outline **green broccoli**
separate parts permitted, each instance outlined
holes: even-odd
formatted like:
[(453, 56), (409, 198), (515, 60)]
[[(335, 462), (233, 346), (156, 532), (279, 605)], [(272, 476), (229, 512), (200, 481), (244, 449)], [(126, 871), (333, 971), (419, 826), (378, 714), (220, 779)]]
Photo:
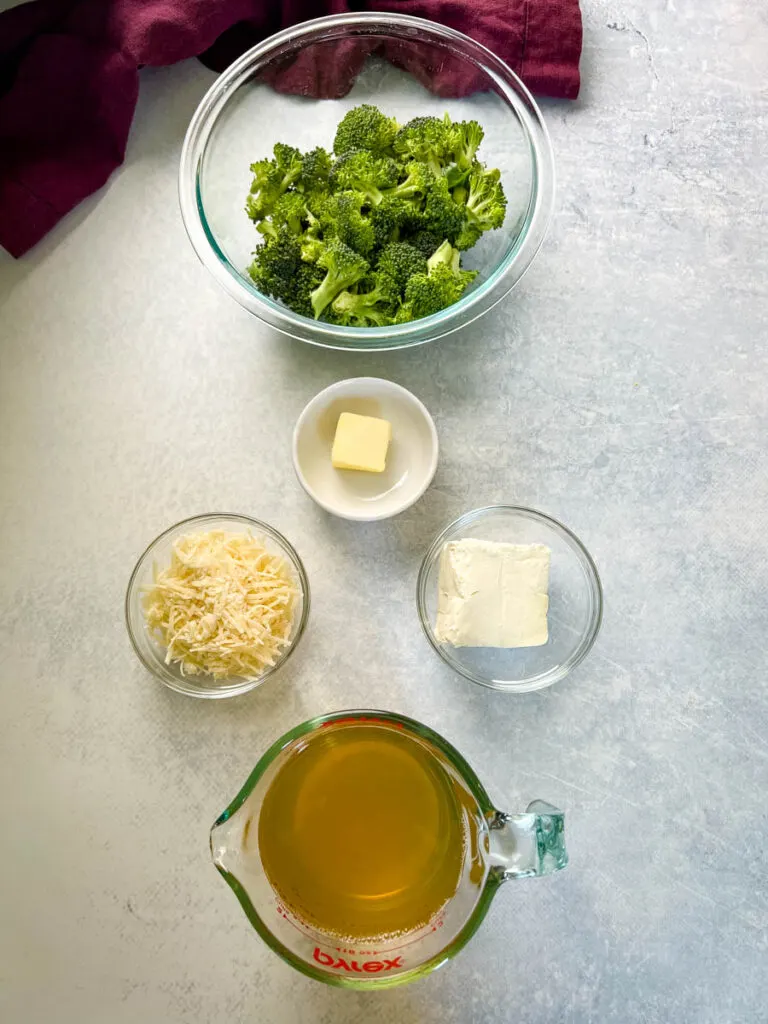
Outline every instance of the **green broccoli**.
[(324, 269), (302, 261), (300, 243), (287, 229), (281, 228), (261, 246), (256, 249), (252, 263), (248, 270), (249, 275), (261, 292), (283, 303), (296, 312), (309, 317), (315, 316), (311, 301), (311, 292), (321, 284), (325, 276)]
[(396, 162), (388, 157), (377, 157), (365, 150), (353, 150), (341, 156), (333, 165), (330, 179), (334, 190), (349, 190), (362, 193), (370, 205), (378, 205), (383, 199), (382, 189), (389, 189), (398, 184), (399, 168)]
[(366, 202), (364, 194), (351, 191), (342, 191), (329, 196), (322, 208), (320, 221), (325, 239), (334, 237), (361, 254), (366, 255), (373, 249), (375, 240), (373, 224), (361, 212)]
[(321, 221), (311, 211), (307, 210), (306, 214), (306, 218), (308, 222), (307, 226), (300, 238), (302, 260), (309, 263), (315, 263), (325, 246)]
[(390, 155), (393, 141), (400, 128), (396, 120), (385, 115), (376, 107), (368, 104), (364, 104), (348, 111), (337, 127), (333, 149), (337, 156), (356, 149), (367, 150), (378, 155)]
[(370, 104), (350, 109), (338, 126), (334, 145), (335, 159), (321, 146), (305, 154), (290, 145), (276, 144), (271, 158), (254, 163), (246, 211), (263, 238), (247, 271), (259, 290), (302, 315), (355, 327), (384, 326), (432, 315), (458, 299), (476, 273), (461, 268), (461, 251), (472, 247), (484, 232), (502, 224), (506, 204), (498, 170), (487, 171), (476, 157), (484, 132), (476, 121), (452, 123), (451, 118), (417, 117), (403, 127)]
[(421, 229), (408, 238), (408, 242), (426, 257), (429, 257), (441, 243), (442, 237), (434, 232), (425, 229)]
[(341, 292), (333, 301), (332, 310), (341, 323), (353, 326), (384, 326), (392, 323), (399, 304), (401, 290), (397, 282), (385, 273), (379, 271), (369, 277), (365, 278), (360, 282), (357, 293), (346, 290)]
[(446, 240), (437, 249), (427, 261), (428, 273), (415, 274), (409, 278), (405, 290), (405, 302), (400, 313), (400, 322), (432, 315), (457, 301), (467, 286), (474, 278), (477, 272), (462, 270), (460, 266), (460, 253)]
[(414, 275), (408, 282), (405, 292), (405, 305), (413, 320), (433, 315), (458, 300), (465, 288), (465, 282), (445, 264), (441, 264), (427, 274)]
[(310, 318), (314, 318), (314, 311), (311, 297), (314, 290), (319, 287), (325, 276), (322, 268), (312, 264), (302, 263), (296, 274), (290, 308), (300, 314)]
[(454, 239), (454, 246), (461, 251), (470, 249), (475, 245), (484, 232), (476, 224), (465, 221), (461, 230)]
[(249, 194), (246, 199), (246, 211), (251, 220), (258, 222), (270, 213), (281, 193), (273, 162), (267, 158), (249, 165), (253, 177)]
[(465, 219), (464, 207), (457, 205), (444, 177), (434, 178), (428, 190), (422, 220), (422, 226), (443, 238), (453, 242), (462, 229)]
[(318, 194), (326, 194), (329, 190), (329, 179), (331, 167), (331, 156), (323, 147), (317, 147), (302, 157), (301, 169), (296, 181), (296, 190), (308, 196), (314, 196)]
[(386, 195), (381, 203), (370, 210), (369, 217), (374, 230), (375, 247), (380, 248), (391, 242), (399, 240), (401, 236), (409, 232), (419, 225), (421, 216), (420, 203), (411, 200), (395, 198)]
[(400, 324), (412, 321), (415, 319), (411, 305), (408, 303), (402, 303), (396, 313), (393, 322), (395, 324)]
[(440, 265), (449, 268), (453, 274), (457, 276), (462, 284), (462, 290), (477, 276), (478, 272), (461, 269), (461, 253), (446, 240), (435, 251), (427, 260), (428, 272), (432, 274)]
[(295, 192), (286, 192), (275, 201), (270, 217), (257, 223), (257, 229), (268, 238), (275, 238), (281, 228), (287, 228), (291, 234), (300, 235), (304, 231), (303, 222), (308, 218), (308, 213), (303, 196)]
[(454, 162), (462, 169), (470, 169), (475, 161), (477, 151), (484, 137), (484, 128), (475, 120), (454, 123), (454, 130), (458, 140), (453, 152)]
[(294, 295), (296, 278), (301, 266), (301, 250), (298, 240), (285, 229), (280, 229), (274, 238), (269, 239), (255, 250), (253, 261), (248, 270), (249, 275), (260, 291), (291, 306)]
[(412, 245), (407, 242), (394, 242), (389, 244), (384, 248), (379, 256), (377, 264), (377, 270), (395, 281), (400, 290), (404, 289), (409, 278), (415, 274), (428, 272), (427, 260), (424, 255)]
[(468, 223), (477, 227), (481, 232), (498, 228), (503, 224), (506, 208), (506, 198), (500, 180), (500, 171), (496, 169), (487, 172), (481, 165), (476, 164), (470, 173), (467, 183), (467, 196), (464, 208)]
[(397, 134), (393, 142), (393, 148), (397, 154), (427, 165), (435, 176), (441, 176), (445, 166), (451, 162), (453, 146), (452, 126), (450, 121), (429, 116), (424, 116), (410, 120)]
[(369, 269), (369, 264), (362, 256), (337, 239), (332, 239), (321, 254), (317, 261), (317, 266), (327, 270), (324, 280), (311, 293), (311, 304), (315, 319), (319, 319), (323, 312), (340, 292), (349, 288), (365, 276)]
[(473, 120), (451, 124), (451, 151), (452, 163), (443, 171), (450, 189), (464, 183), (474, 164), (477, 151), (484, 136), (484, 131), (477, 121)]
[(433, 176), (425, 164), (415, 161), (411, 161), (404, 166), (405, 176), (403, 181), (386, 189), (384, 193), (385, 197), (393, 199), (412, 199), (422, 198), (429, 190), (433, 181)]
[(427, 261), (427, 270), (431, 271), (441, 264), (445, 265), (454, 271), (458, 271), (460, 264), (460, 253), (451, 244), (448, 240), (444, 240), (440, 245), (430, 256)]
[(250, 165), (253, 178), (245, 209), (252, 220), (259, 221), (270, 215), (277, 201), (299, 178), (302, 166), (302, 156), (298, 149), (278, 142), (273, 149), (274, 158), (270, 160), (262, 160)]

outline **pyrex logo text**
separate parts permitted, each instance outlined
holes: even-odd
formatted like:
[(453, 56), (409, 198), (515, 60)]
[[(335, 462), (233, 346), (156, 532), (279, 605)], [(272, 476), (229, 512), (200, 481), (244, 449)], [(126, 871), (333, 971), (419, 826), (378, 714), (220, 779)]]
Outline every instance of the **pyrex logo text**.
[(348, 972), (367, 973), (376, 973), (382, 971), (386, 971), (403, 966), (401, 956), (389, 959), (366, 961), (359, 965), (357, 960), (347, 961), (342, 958), (335, 958), (315, 947), (313, 957), (319, 964), (336, 970), (340, 969)]

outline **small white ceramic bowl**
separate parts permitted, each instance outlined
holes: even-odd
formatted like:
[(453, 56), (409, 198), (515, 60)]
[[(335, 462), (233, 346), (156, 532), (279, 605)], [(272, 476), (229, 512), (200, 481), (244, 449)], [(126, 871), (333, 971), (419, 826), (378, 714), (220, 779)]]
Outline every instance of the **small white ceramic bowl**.
[[(374, 521), (394, 516), (411, 506), (424, 494), (435, 474), (438, 457), (438, 439), (434, 423), (423, 403), (403, 387), (385, 379), (363, 377), (343, 380), (323, 390), (310, 401), (298, 419), (293, 436), (293, 463), (299, 482), (312, 499), (330, 513), (349, 520)], [(333, 468), (331, 460), (331, 451), (339, 416), (343, 411), (386, 419), (393, 425), (385, 472), (379, 474)]]

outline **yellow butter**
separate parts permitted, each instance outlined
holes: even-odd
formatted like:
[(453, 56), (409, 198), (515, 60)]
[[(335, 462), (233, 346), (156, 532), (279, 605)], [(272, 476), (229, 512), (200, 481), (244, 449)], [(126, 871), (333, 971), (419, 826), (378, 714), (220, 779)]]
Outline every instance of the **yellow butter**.
[(387, 453), (393, 430), (388, 420), (344, 412), (339, 417), (332, 449), (332, 463), (335, 468), (380, 473), (385, 470)]

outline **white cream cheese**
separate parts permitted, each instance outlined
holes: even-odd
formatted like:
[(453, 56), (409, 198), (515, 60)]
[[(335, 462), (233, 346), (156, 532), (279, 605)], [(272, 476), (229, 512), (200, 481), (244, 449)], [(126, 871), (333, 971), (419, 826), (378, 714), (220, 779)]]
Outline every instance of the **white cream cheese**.
[(458, 647), (487, 647), (510, 648), (540, 646), (548, 641), (547, 615), (550, 549), (543, 544), (521, 544), (494, 542), (475, 539), (446, 542), (441, 554), (438, 585), (439, 590), (438, 609), (435, 633), (437, 640)]

